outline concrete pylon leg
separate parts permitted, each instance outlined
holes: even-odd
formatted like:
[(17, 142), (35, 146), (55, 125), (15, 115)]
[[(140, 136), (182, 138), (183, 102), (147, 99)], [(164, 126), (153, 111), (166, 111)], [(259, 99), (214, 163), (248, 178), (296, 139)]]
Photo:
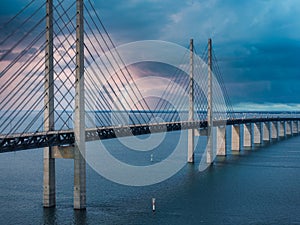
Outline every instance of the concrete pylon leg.
[(189, 129), (188, 132), (188, 161), (189, 163), (193, 163), (194, 161), (194, 129)]
[(46, 147), (45, 149), (44, 147), (44, 163), (43, 188), (43, 206), (46, 207), (52, 207), (56, 205), (56, 200), (55, 181), (55, 159), (51, 157), (51, 149), (50, 147)]
[(214, 143), (214, 129), (215, 131), (214, 127), (209, 127), (208, 129), (207, 144), (206, 149), (207, 147), (206, 152), (206, 162), (209, 164), (213, 163), (214, 157), (215, 148)]
[(78, 148), (75, 147), (74, 152), (74, 209), (85, 209), (86, 207), (86, 163), (84, 158), (81, 154)]
[(231, 138), (232, 138), (231, 142), (231, 146), (233, 151), (239, 151), (241, 150), (240, 145), (240, 125), (232, 125), (231, 130)]
[[(55, 126), (54, 119), (54, 83), (53, 58), (53, 0), (48, 0), (46, 3), (46, 37), (45, 58), (45, 80), (44, 78), (45, 85), (45, 89), (44, 102), (45, 106), (44, 117), (44, 130), (49, 131), (54, 130)], [(56, 202), (55, 189), (55, 160), (52, 156), (52, 147), (45, 147), (44, 150), (43, 166), (44, 171), (43, 178), (43, 203), (44, 207), (51, 207), (55, 206)]]
[[(194, 71), (194, 50), (193, 39), (191, 39), (190, 42), (190, 65), (189, 84), (189, 105), (188, 120), (192, 122), (193, 120), (194, 122), (194, 79), (193, 75)], [(194, 129), (189, 129), (188, 132), (188, 157), (187, 161), (190, 163), (193, 163), (194, 161), (194, 139), (195, 133)]]
[(254, 123), (253, 126), (253, 131), (254, 139), (253, 137), (254, 144), (260, 144), (262, 143), (261, 138), (261, 123)]
[(85, 97), (84, 90), (85, 92), (84, 83), (84, 19), (84, 7), (83, 0), (76, 0), (76, 8), (77, 12), (76, 17), (76, 66), (75, 92), (75, 105), (74, 128), (75, 143), (74, 150), (74, 209), (86, 209), (86, 174), (85, 149)]
[(217, 133), (216, 138), (217, 136), (217, 155), (220, 156), (226, 156), (226, 126), (221, 126), (223, 127), (217, 127), (216, 131)]
[(244, 146), (247, 147), (251, 147), (252, 145), (252, 137), (251, 124), (243, 124), (242, 127), (243, 125), (244, 137)]

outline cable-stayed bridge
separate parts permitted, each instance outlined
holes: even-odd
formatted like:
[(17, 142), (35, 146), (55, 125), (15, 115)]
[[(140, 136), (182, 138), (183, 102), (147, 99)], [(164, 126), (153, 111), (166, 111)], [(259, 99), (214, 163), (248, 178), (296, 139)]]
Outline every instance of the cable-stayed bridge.
[[(250, 113), (234, 112), (221, 75), (221, 71), (210, 41), (199, 56), (191, 38), (188, 48), (153, 41), (136, 43), (125, 47), (116, 47), (101, 20), (97, 11), (90, 0), (79, 0), (75, 1), (53, 0), (42, 1), (32, 0), (13, 17), (1, 26), (0, 85), (0, 153), (29, 149), (44, 148), (44, 207), (55, 206), (55, 158), (74, 158), (74, 208), (81, 209), (86, 207), (85, 166), (85, 142), (162, 132), (188, 130), (187, 162), (194, 162), (194, 135), (207, 135), (206, 160), (208, 164), (212, 163), (215, 155), (226, 155), (226, 141), (227, 131), (226, 127), (230, 126), (232, 150), (240, 150), (242, 145), (251, 146), (283, 137), (299, 133), (299, 115), (291, 113), (274, 113), (256, 112)], [(154, 64), (159, 67), (162, 63), (169, 64), (163, 78), (148, 76), (141, 68)], [(160, 57), (168, 58), (164, 62)], [(150, 93), (147, 87), (154, 89)], [(159, 92), (157, 96), (152, 95)]]

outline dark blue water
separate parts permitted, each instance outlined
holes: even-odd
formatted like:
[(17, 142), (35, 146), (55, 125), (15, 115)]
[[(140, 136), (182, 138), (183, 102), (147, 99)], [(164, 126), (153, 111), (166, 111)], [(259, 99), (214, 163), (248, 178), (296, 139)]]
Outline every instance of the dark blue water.
[[(215, 164), (203, 172), (199, 172), (197, 162), (193, 165), (187, 165), (174, 176), (161, 183), (144, 187), (134, 187), (117, 184), (107, 180), (88, 167), (87, 172), (87, 211), (73, 211), (73, 161), (65, 159), (56, 160), (57, 200), (56, 208), (44, 209), (42, 205), (43, 175), (43, 160), (42, 149), (0, 154), (1, 181), (0, 188), (0, 224), (300, 224), (300, 137), (298, 136), (253, 150), (244, 150), (239, 153), (231, 153), (225, 158), (217, 158)], [(156, 213), (151, 212), (151, 198), (156, 197)], [(200, 153), (196, 153), (196, 158), (199, 162)], [(168, 139), (170, 143), (174, 141), (171, 135)], [(110, 145), (118, 145), (112, 141)]]

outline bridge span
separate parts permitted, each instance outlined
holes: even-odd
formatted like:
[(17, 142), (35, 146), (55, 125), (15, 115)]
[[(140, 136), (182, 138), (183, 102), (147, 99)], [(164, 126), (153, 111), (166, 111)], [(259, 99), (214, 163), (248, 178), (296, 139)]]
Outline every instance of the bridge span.
[[(239, 140), (241, 138), (239, 132), (244, 129), (244, 143), (249, 143), (246, 145), (250, 146), (249, 141), (253, 137), (256, 143), (262, 143), (261, 134), (265, 132), (263, 140), (270, 140), (293, 134), (298, 134), (299, 130), (299, 124), (300, 118), (282, 118), (279, 117), (275, 118), (248, 118), (240, 119), (218, 120), (213, 120), (213, 127), (217, 129), (219, 133), (224, 126), (231, 126), (233, 134), (238, 133), (232, 137)], [(114, 126), (85, 129), (85, 139), (87, 142), (92, 141), (142, 135), (153, 133), (168, 132), (182, 130), (194, 129), (198, 134), (203, 135), (207, 129), (207, 121), (183, 121), (179, 122), (171, 122), (148, 124), (142, 124), (123, 126)], [(59, 146), (73, 146), (75, 141), (74, 130), (63, 130), (61, 131), (53, 131), (29, 133), (4, 135), (0, 135), (0, 153), (48, 147)], [(224, 129), (223, 133), (224, 139), (226, 135)], [(233, 140), (234, 144), (240, 141)], [(218, 140), (219, 143), (224, 141)]]

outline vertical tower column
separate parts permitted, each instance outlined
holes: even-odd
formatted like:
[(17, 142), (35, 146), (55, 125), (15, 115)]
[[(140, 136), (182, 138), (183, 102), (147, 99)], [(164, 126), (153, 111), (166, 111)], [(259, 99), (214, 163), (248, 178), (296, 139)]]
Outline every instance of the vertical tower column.
[[(194, 69), (193, 54), (194, 56), (193, 43), (193, 39), (190, 39), (190, 65), (189, 84), (189, 115), (188, 120), (190, 121), (194, 121), (194, 79), (193, 77)], [(193, 163), (194, 161), (194, 129), (188, 129), (188, 162)]]
[(254, 140), (254, 144), (260, 144), (262, 143), (261, 138), (261, 123), (254, 123), (253, 126)]
[(243, 125), (244, 136), (243, 134), (244, 138), (244, 146), (247, 147), (251, 147), (252, 145), (252, 133), (251, 124), (243, 124), (242, 127)]
[(212, 163), (213, 161), (213, 110), (212, 105), (213, 99), (212, 80), (212, 41), (210, 38), (208, 41), (208, 98), (208, 104), (207, 119), (208, 133), (207, 152), (207, 163)]
[(86, 209), (86, 164), (84, 156), (85, 156), (85, 114), (84, 91), (84, 38), (83, 15), (83, 0), (76, 0), (77, 15), (76, 16), (76, 69), (75, 92), (75, 113), (74, 132), (75, 136), (74, 157), (74, 209)]
[[(45, 94), (44, 103), (45, 107), (44, 116), (44, 131), (49, 131), (54, 130), (54, 93), (53, 62), (53, 0), (46, 0), (46, 37), (45, 60)], [(43, 178), (43, 207), (51, 207), (55, 206), (56, 202), (55, 185), (55, 160), (52, 156), (52, 147), (44, 147), (44, 154), (43, 165), (44, 169)]]

